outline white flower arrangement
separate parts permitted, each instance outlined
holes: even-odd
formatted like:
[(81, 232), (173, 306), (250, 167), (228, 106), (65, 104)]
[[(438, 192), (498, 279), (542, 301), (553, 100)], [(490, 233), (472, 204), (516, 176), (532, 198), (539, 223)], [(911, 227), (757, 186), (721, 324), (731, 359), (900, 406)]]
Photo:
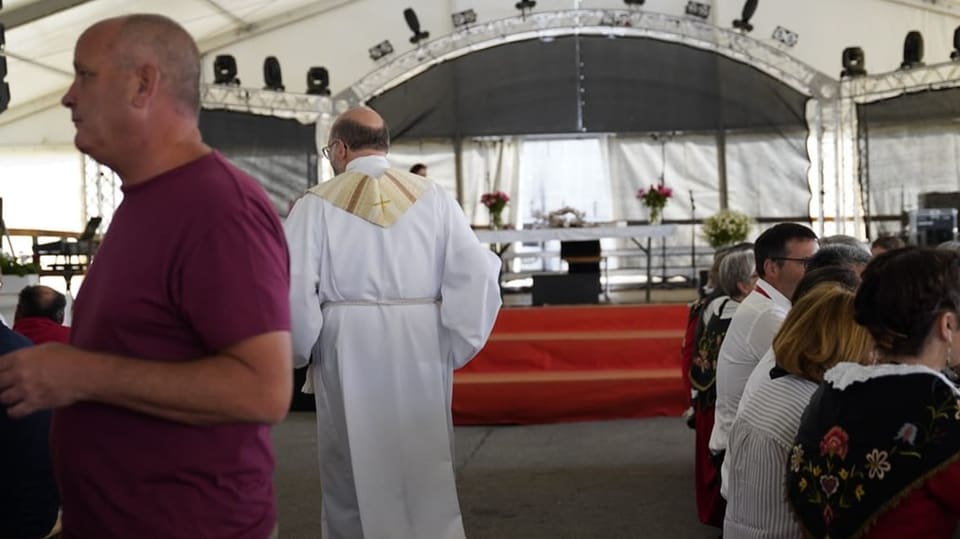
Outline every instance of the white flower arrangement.
[(703, 232), (706, 239), (712, 247), (718, 248), (746, 241), (753, 220), (746, 214), (733, 210), (723, 210), (703, 221)]

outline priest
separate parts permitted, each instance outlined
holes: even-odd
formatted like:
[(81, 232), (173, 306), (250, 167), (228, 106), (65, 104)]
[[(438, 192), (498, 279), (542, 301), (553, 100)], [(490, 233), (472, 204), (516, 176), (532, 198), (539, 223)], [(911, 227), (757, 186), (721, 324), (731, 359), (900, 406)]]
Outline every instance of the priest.
[(465, 365), (486, 343), (501, 304), (498, 283), (500, 260), (478, 242), (457, 202), (434, 181), (391, 167), (386, 157), (390, 135), (384, 120), (370, 108), (354, 108), (343, 113), (333, 124), (324, 153), (338, 176), (311, 189), (295, 203), (284, 225), (291, 251), (291, 293), (296, 366), (310, 365), (304, 390), (315, 392), (321, 477), (323, 538), (332, 539), (463, 539), (464, 533), (454, 478), (451, 403), (453, 370)]

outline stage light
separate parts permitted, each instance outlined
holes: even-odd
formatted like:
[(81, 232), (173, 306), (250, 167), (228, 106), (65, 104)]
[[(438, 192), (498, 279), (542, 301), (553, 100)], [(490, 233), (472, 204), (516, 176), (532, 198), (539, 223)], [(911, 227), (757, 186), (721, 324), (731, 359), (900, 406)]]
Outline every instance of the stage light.
[(687, 4), (685, 10), (686, 15), (698, 18), (705, 20), (709, 18), (711, 9), (711, 5), (707, 3), (690, 0)]
[(773, 32), (772, 38), (777, 41), (788, 47), (792, 47), (795, 46), (799, 38), (798, 34), (781, 26), (777, 26)]
[(467, 9), (467, 10), (451, 14), (453, 26), (457, 28), (476, 23), (477, 19), (477, 13), (472, 9)]
[(324, 95), (329, 96), (331, 93), (329, 89), (329, 74), (327, 69), (323, 67), (312, 67), (308, 69), (306, 80), (306, 93), (310, 95)]
[(372, 60), (376, 61), (393, 53), (394, 49), (389, 40), (384, 40), (368, 50), (369, 55)]
[(951, 60), (955, 61), (960, 60), (960, 25), (954, 30), (953, 41), (953, 45), (954, 49), (950, 56)]
[(841, 73), (841, 78), (845, 78), (861, 76), (865, 76), (867, 72), (865, 68), (865, 55), (863, 49), (859, 47), (848, 47), (843, 50), (842, 59), (843, 70)]
[(741, 18), (733, 21), (733, 27), (740, 30), (745, 33), (751, 32), (754, 28), (750, 21), (758, 6), (758, 0), (746, 0), (741, 14)]
[(240, 81), (237, 77), (237, 66), (235, 58), (231, 55), (217, 55), (214, 61), (214, 84), (223, 85), (240, 85)]
[(281, 67), (278, 59), (274, 56), (269, 56), (264, 60), (263, 69), (264, 83), (265, 85), (264, 90), (283, 91), (285, 90), (282, 80), (282, 76)]
[(644, 5), (645, 1), (646, 0), (624, 0), (624, 3), (629, 7), (636, 7)]
[(918, 31), (909, 31), (905, 38), (903, 49), (903, 61), (900, 67), (902, 69), (908, 69), (924, 65), (923, 61), (924, 51), (924, 46), (922, 34)]
[(412, 8), (406, 8), (403, 12), (403, 14), (407, 24), (413, 35), (410, 39), (410, 43), (415, 45), (429, 37), (429, 31), (422, 31), (418, 18), (415, 12)]
[(515, 4), (515, 8), (521, 11), (522, 18), (525, 19), (526, 14), (533, 9), (536, 5), (536, 0), (521, 0)]

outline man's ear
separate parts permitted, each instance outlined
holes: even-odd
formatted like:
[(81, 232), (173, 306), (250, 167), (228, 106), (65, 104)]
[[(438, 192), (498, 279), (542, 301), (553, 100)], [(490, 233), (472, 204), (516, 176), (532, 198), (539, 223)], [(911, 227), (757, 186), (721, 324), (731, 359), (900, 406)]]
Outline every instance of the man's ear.
[(772, 276), (776, 276), (780, 268), (776, 260), (768, 258), (763, 261), (763, 266), (765, 278)]
[(138, 108), (142, 108), (146, 106), (158, 92), (160, 83), (160, 72), (157, 66), (151, 63), (145, 63), (138, 67), (135, 72), (136, 80), (136, 90), (134, 96), (133, 104)]

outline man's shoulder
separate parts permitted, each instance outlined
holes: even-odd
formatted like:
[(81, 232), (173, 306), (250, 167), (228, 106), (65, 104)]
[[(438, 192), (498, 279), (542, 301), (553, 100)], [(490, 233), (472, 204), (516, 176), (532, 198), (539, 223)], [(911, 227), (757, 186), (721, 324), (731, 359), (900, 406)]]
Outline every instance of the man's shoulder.
[(27, 338), (4, 325), (0, 323), (0, 355), (8, 353), (23, 348), (31, 346), (32, 342)]

